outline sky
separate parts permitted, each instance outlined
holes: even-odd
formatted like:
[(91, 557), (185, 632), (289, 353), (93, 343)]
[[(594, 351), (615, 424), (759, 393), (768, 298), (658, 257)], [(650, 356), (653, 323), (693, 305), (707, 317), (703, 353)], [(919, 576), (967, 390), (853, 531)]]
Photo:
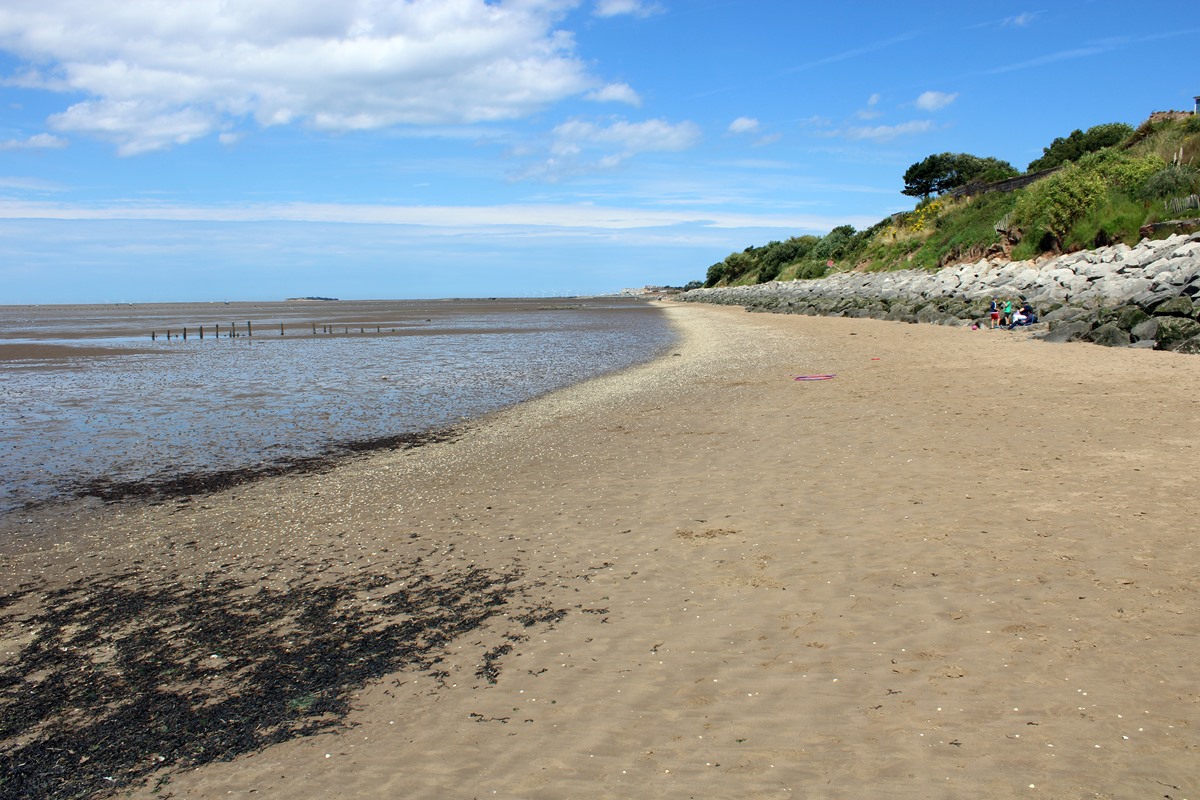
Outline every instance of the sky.
[(375, 299), (601, 294), (644, 285), (683, 285), (732, 252), (846, 224), (862, 229), (914, 203), (901, 193), (903, 171), (928, 155), (948, 151), (1000, 158), (1023, 170), (1055, 138), (1105, 122), (1140, 123), (1156, 110), (1192, 110), (1200, 85), (1195, 55), (1200, 23), (1193, 2), (905, 2), (817, 3), (781, 0), (185, 0), (7, 0), (0, 9), (0, 304), (273, 300), (299, 296)]

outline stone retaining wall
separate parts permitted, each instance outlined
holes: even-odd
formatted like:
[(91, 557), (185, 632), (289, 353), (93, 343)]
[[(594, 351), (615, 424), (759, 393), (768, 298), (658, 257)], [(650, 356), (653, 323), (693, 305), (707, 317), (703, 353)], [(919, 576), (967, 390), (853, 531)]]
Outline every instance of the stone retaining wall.
[(1035, 261), (984, 260), (931, 272), (916, 270), (870, 273), (845, 271), (820, 279), (768, 283), (749, 286), (694, 290), (677, 296), (678, 301), (741, 305), (750, 311), (872, 318), (956, 325), (987, 324), (987, 304), (992, 298), (1030, 301), (1040, 319), (1034, 333), (1048, 341), (1084, 340), (1111, 346), (1135, 346), (1200, 354), (1200, 308), (1195, 301), (1200, 294), (1200, 232), (1156, 241), (1144, 240), (1134, 247), (1120, 245)]

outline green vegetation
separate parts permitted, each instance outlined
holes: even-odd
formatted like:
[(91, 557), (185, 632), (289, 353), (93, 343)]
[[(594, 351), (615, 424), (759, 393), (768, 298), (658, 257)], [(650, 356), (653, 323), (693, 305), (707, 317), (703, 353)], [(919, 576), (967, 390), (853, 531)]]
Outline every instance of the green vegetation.
[(1057, 167), (1067, 162), (1074, 161), (1087, 154), (1120, 144), (1128, 139), (1135, 132), (1132, 127), (1123, 123), (1108, 123), (1095, 126), (1084, 132), (1077, 129), (1067, 137), (1056, 138), (1049, 146), (1043, 149), (1043, 156), (1029, 164), (1027, 172), (1035, 172)]
[(952, 262), (977, 259), (1003, 250), (1003, 240), (996, 228), (997, 222), (1012, 212), (1016, 199), (1015, 194), (995, 192), (958, 200), (932, 201), (914, 212), (893, 217), (889, 225), (863, 249), (861, 256), (865, 266), (873, 270), (904, 268), (936, 269)]
[(1018, 171), (1008, 162), (989, 157), (984, 158), (964, 153), (955, 154), (946, 152), (929, 156), (925, 159), (910, 166), (903, 176), (905, 187), (901, 192), (906, 195), (924, 198), (972, 183), (988, 183), (1019, 175)]
[[(859, 270), (936, 269), (949, 264), (1002, 254), (1018, 261), (1043, 254), (1099, 247), (1119, 243), (1136, 244), (1145, 225), (1200, 217), (1200, 209), (1190, 207), (1187, 198), (1200, 193), (1200, 117), (1147, 122), (1136, 129), (1122, 123), (1104, 124), (1055, 139), (1029, 167), (1027, 185), (1009, 191), (989, 191), (986, 184), (1018, 175), (1011, 165), (996, 158), (950, 153), (934, 154), (910, 166), (904, 175), (904, 194), (921, 198), (912, 211), (896, 214), (861, 232), (848, 225), (839, 226), (824, 236), (799, 236), (734, 253), (708, 268), (704, 286), (728, 286), (822, 277), (831, 271)], [(1033, 174), (1048, 169), (1055, 170), (1044, 177)]]

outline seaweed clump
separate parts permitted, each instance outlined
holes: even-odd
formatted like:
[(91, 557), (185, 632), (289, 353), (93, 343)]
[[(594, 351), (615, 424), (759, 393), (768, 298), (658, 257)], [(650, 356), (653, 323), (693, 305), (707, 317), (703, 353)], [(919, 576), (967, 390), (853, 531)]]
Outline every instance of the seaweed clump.
[[(566, 613), (529, 602), (517, 567), (496, 573), (474, 566), (432, 570), (423, 555), (399, 570), (321, 580), (316, 564), (299, 579), (278, 589), (216, 573), (191, 578), (136, 572), (84, 579), (62, 588), (27, 585), (0, 600), (0, 638), (18, 646), (0, 665), (0, 798), (74, 798), (109, 793), (159, 775), (160, 785), (175, 771), (234, 758), (292, 738), (326, 732), (342, 727), (356, 689), (399, 671), (425, 671), (436, 676), (449, 642), (505, 613), (513, 614), (501, 624), (519, 631), (523, 618), (551, 624)], [(484, 656), (479, 676), (495, 682), (503, 653), (495, 649)]]

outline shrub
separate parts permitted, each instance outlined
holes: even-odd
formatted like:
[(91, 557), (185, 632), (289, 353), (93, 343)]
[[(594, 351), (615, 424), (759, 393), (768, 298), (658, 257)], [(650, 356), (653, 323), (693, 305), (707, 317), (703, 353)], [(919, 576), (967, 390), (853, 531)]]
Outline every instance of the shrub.
[(1085, 132), (1077, 129), (1067, 137), (1056, 138), (1048, 147), (1044, 148), (1043, 155), (1029, 164), (1027, 171), (1032, 172), (1056, 167), (1064, 163), (1076, 161), (1084, 155), (1123, 143), (1135, 133), (1132, 127), (1123, 123), (1107, 123), (1094, 126)]
[(845, 255), (852, 243), (856, 231), (852, 225), (843, 225), (834, 228), (811, 249), (810, 257), (816, 260), (836, 260)]
[(1140, 229), (1146, 218), (1147, 210), (1144, 204), (1125, 193), (1118, 190), (1111, 190), (1106, 198), (1074, 223), (1062, 243), (1067, 250), (1088, 249), (1108, 246), (1119, 243), (1134, 244), (1140, 239)]
[(824, 277), (828, 270), (826, 264), (822, 262), (813, 261), (799, 265), (796, 274), (796, 279), (815, 279)]
[(1094, 172), (1104, 180), (1106, 184), (1132, 194), (1139, 193), (1143, 185), (1156, 173), (1160, 171), (1166, 166), (1166, 162), (1154, 153), (1138, 156), (1113, 150), (1105, 150), (1084, 156), (1078, 163), (1082, 169)]
[[(1076, 221), (1089, 212), (1106, 196), (1108, 188), (1103, 179), (1094, 171), (1072, 164), (1029, 187), (1018, 200), (1014, 209), (1014, 215), (1018, 227), (1025, 231), (1023, 242), (1033, 234), (1042, 234), (1039, 239), (1047, 235), (1056, 242), (1060, 242)], [(1039, 240), (1037, 246), (1042, 247), (1043, 242)]]
[(1200, 170), (1190, 166), (1171, 164), (1151, 175), (1138, 192), (1138, 196), (1146, 200), (1155, 200), (1181, 196), (1186, 196), (1200, 192)]

